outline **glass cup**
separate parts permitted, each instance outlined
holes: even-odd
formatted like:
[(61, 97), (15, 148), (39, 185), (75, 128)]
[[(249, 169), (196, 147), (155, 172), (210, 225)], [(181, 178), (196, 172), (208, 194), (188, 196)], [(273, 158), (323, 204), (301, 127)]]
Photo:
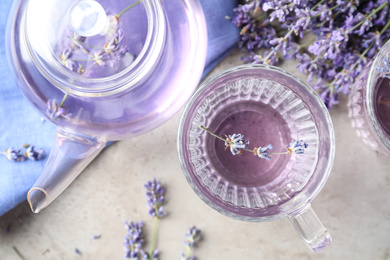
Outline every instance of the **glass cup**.
[[(178, 151), (181, 165), (188, 182), (197, 195), (210, 206), (222, 214), (239, 220), (259, 222), (270, 221), (287, 217), (310, 249), (315, 252), (331, 244), (331, 236), (309, 204), (323, 187), (330, 173), (333, 162), (335, 150), (334, 130), (328, 110), (313, 89), (295, 76), (276, 67), (265, 65), (256, 65), (252, 64), (236, 67), (218, 74), (202, 83), (185, 108), (181, 118), (178, 134)], [(293, 139), (303, 140), (309, 145), (304, 154), (282, 155), (271, 155), (271, 160), (264, 160), (245, 152), (240, 155), (233, 156), (229, 150), (225, 150), (225, 143), (206, 132), (201, 126), (207, 127), (211, 131), (220, 136), (242, 133), (251, 147), (272, 144), (275, 152), (284, 151)]]
[(349, 95), (348, 107), (352, 125), (365, 144), (374, 150), (385, 154), (390, 155), (390, 71), (390, 41), (388, 41), (381, 49), (374, 59), (367, 65), (356, 80)]

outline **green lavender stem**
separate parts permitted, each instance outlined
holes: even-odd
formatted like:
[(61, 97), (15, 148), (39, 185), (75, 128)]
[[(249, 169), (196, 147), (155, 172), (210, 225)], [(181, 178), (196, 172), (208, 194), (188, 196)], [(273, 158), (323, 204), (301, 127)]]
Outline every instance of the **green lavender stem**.
[(187, 247), (186, 258), (188, 259), (190, 257), (191, 251), (191, 247), (189, 246)]
[(25, 258), (21, 253), (16, 247), (17, 246), (12, 246), (12, 247), (15, 252), (20, 258), (20, 259), (25, 260)]
[(122, 11), (122, 12), (118, 14), (119, 19), (127, 10), (128, 10), (134, 6), (141, 2), (141, 0), (138, 1), (130, 5), (123, 10)]
[(64, 103), (68, 96), (68, 93), (66, 93), (63, 98), (59, 106), (60, 107), (62, 107)]
[(387, 1), (385, 1), (385, 2), (381, 4), (382, 5), (377, 8), (372, 12), (356, 25), (351, 29), (348, 31), (352, 31), (358, 27), (362, 24), (367, 20), (370, 18), (376, 13), (381, 10), (386, 6), (388, 5)]
[(154, 225), (153, 230), (152, 239), (149, 255), (149, 259), (152, 260), (152, 257), (155, 245), (156, 237), (157, 227), (158, 217), (155, 217), (154, 220)]
[(217, 135), (212, 132), (207, 128), (203, 126), (200, 127), (205, 130), (210, 134), (215, 137), (223, 141), (227, 141), (225, 139)]

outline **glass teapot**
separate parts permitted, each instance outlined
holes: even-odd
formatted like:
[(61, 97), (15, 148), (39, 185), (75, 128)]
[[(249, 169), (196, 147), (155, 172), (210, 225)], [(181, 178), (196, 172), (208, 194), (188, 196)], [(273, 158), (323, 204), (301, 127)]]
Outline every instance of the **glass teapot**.
[(121, 1), (101, 0), (19, 0), (13, 2), (6, 32), (6, 49), (11, 69), (23, 94), (42, 114), (45, 118), (57, 125), (56, 137), (47, 162), (42, 174), (28, 193), (27, 198), (33, 212), (37, 213), (44, 208), (60, 194), (97, 155), (105, 146), (107, 142), (132, 137), (146, 132), (160, 125), (176, 113), (190, 97), (199, 82), (204, 67), (207, 44), (207, 34), (205, 21), (202, 9), (198, 0), (127, 0)]

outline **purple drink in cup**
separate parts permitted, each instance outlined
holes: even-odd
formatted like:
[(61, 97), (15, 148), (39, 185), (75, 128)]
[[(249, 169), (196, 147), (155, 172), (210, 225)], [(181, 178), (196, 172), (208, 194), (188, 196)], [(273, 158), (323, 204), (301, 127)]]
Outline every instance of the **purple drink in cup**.
[[(318, 96), (310, 87), (293, 75), (275, 67), (262, 65), (245, 65), (230, 69), (204, 82), (190, 100), (183, 113), (179, 128), (178, 141), (179, 156), (183, 171), (190, 185), (201, 199), (213, 208), (223, 214), (236, 219), (248, 221), (268, 221), (288, 217), (307, 245), (315, 252), (331, 244), (331, 237), (310, 206), (310, 202), (319, 192), (328, 178), (333, 162), (335, 148), (333, 127), (328, 111)], [(229, 151), (225, 151), (225, 144), (202, 129), (203, 125), (219, 136), (242, 133), (251, 144), (264, 146), (272, 143), (275, 153), (284, 151), (293, 139), (303, 139), (309, 145), (304, 154), (282, 155), (271, 155), (272, 160), (263, 160), (249, 153), (233, 156)]]

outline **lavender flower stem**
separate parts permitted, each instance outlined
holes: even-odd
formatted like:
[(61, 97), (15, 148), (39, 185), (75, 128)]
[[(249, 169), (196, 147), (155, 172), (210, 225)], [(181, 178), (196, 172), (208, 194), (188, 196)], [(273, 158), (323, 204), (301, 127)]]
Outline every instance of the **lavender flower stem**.
[(381, 5), (372, 12), (356, 25), (353, 28), (349, 29), (349, 32), (353, 31), (355, 29), (365, 22), (367, 20), (370, 18), (376, 13), (381, 10), (388, 4), (387, 1), (384, 1)]
[(381, 36), (390, 25), (390, 20), (389, 20), (380, 32), (380, 34)]
[(67, 97), (68, 97), (68, 93), (66, 93), (63, 98), (59, 106), (60, 107), (62, 107)]
[(92, 48), (95, 49), (99, 49), (103, 50), (105, 49), (101, 47), (97, 47), (95, 46), (89, 45), (85, 43), (73, 38), (68, 35), (67, 38), (77, 43), (86, 47)]
[(225, 139), (215, 134), (205, 127), (203, 126), (200, 127), (205, 130), (210, 134), (215, 137), (223, 141), (227, 141)]
[(312, 11), (316, 8), (321, 4), (326, 1), (324, 0), (322, 0), (319, 2), (309, 10)]
[[(264, 62), (267, 63), (267, 61), (272, 55), (273, 53), (274, 55), (275, 49), (272, 49), (270, 53), (264, 58)], [(293, 31), (292, 29), (290, 30), (289, 30), (285, 36), (282, 38), (285, 40), (290, 36)]]
[(20, 259), (25, 260), (25, 258), (21, 253), (16, 247), (17, 246), (12, 246), (12, 247), (15, 252), (20, 258)]
[(187, 259), (190, 257), (191, 253), (191, 247), (187, 247), (187, 250), (186, 255)]
[(152, 240), (150, 249), (149, 258), (150, 260), (154, 260), (151, 258), (153, 257), (153, 253), (155, 245), (156, 236), (157, 228), (158, 217), (155, 217), (154, 220), (154, 225), (153, 229)]
[(130, 5), (123, 10), (122, 9), (121, 13), (119, 13), (118, 17), (120, 18), (125, 12), (134, 6), (141, 2), (141, 0), (138, 1)]

